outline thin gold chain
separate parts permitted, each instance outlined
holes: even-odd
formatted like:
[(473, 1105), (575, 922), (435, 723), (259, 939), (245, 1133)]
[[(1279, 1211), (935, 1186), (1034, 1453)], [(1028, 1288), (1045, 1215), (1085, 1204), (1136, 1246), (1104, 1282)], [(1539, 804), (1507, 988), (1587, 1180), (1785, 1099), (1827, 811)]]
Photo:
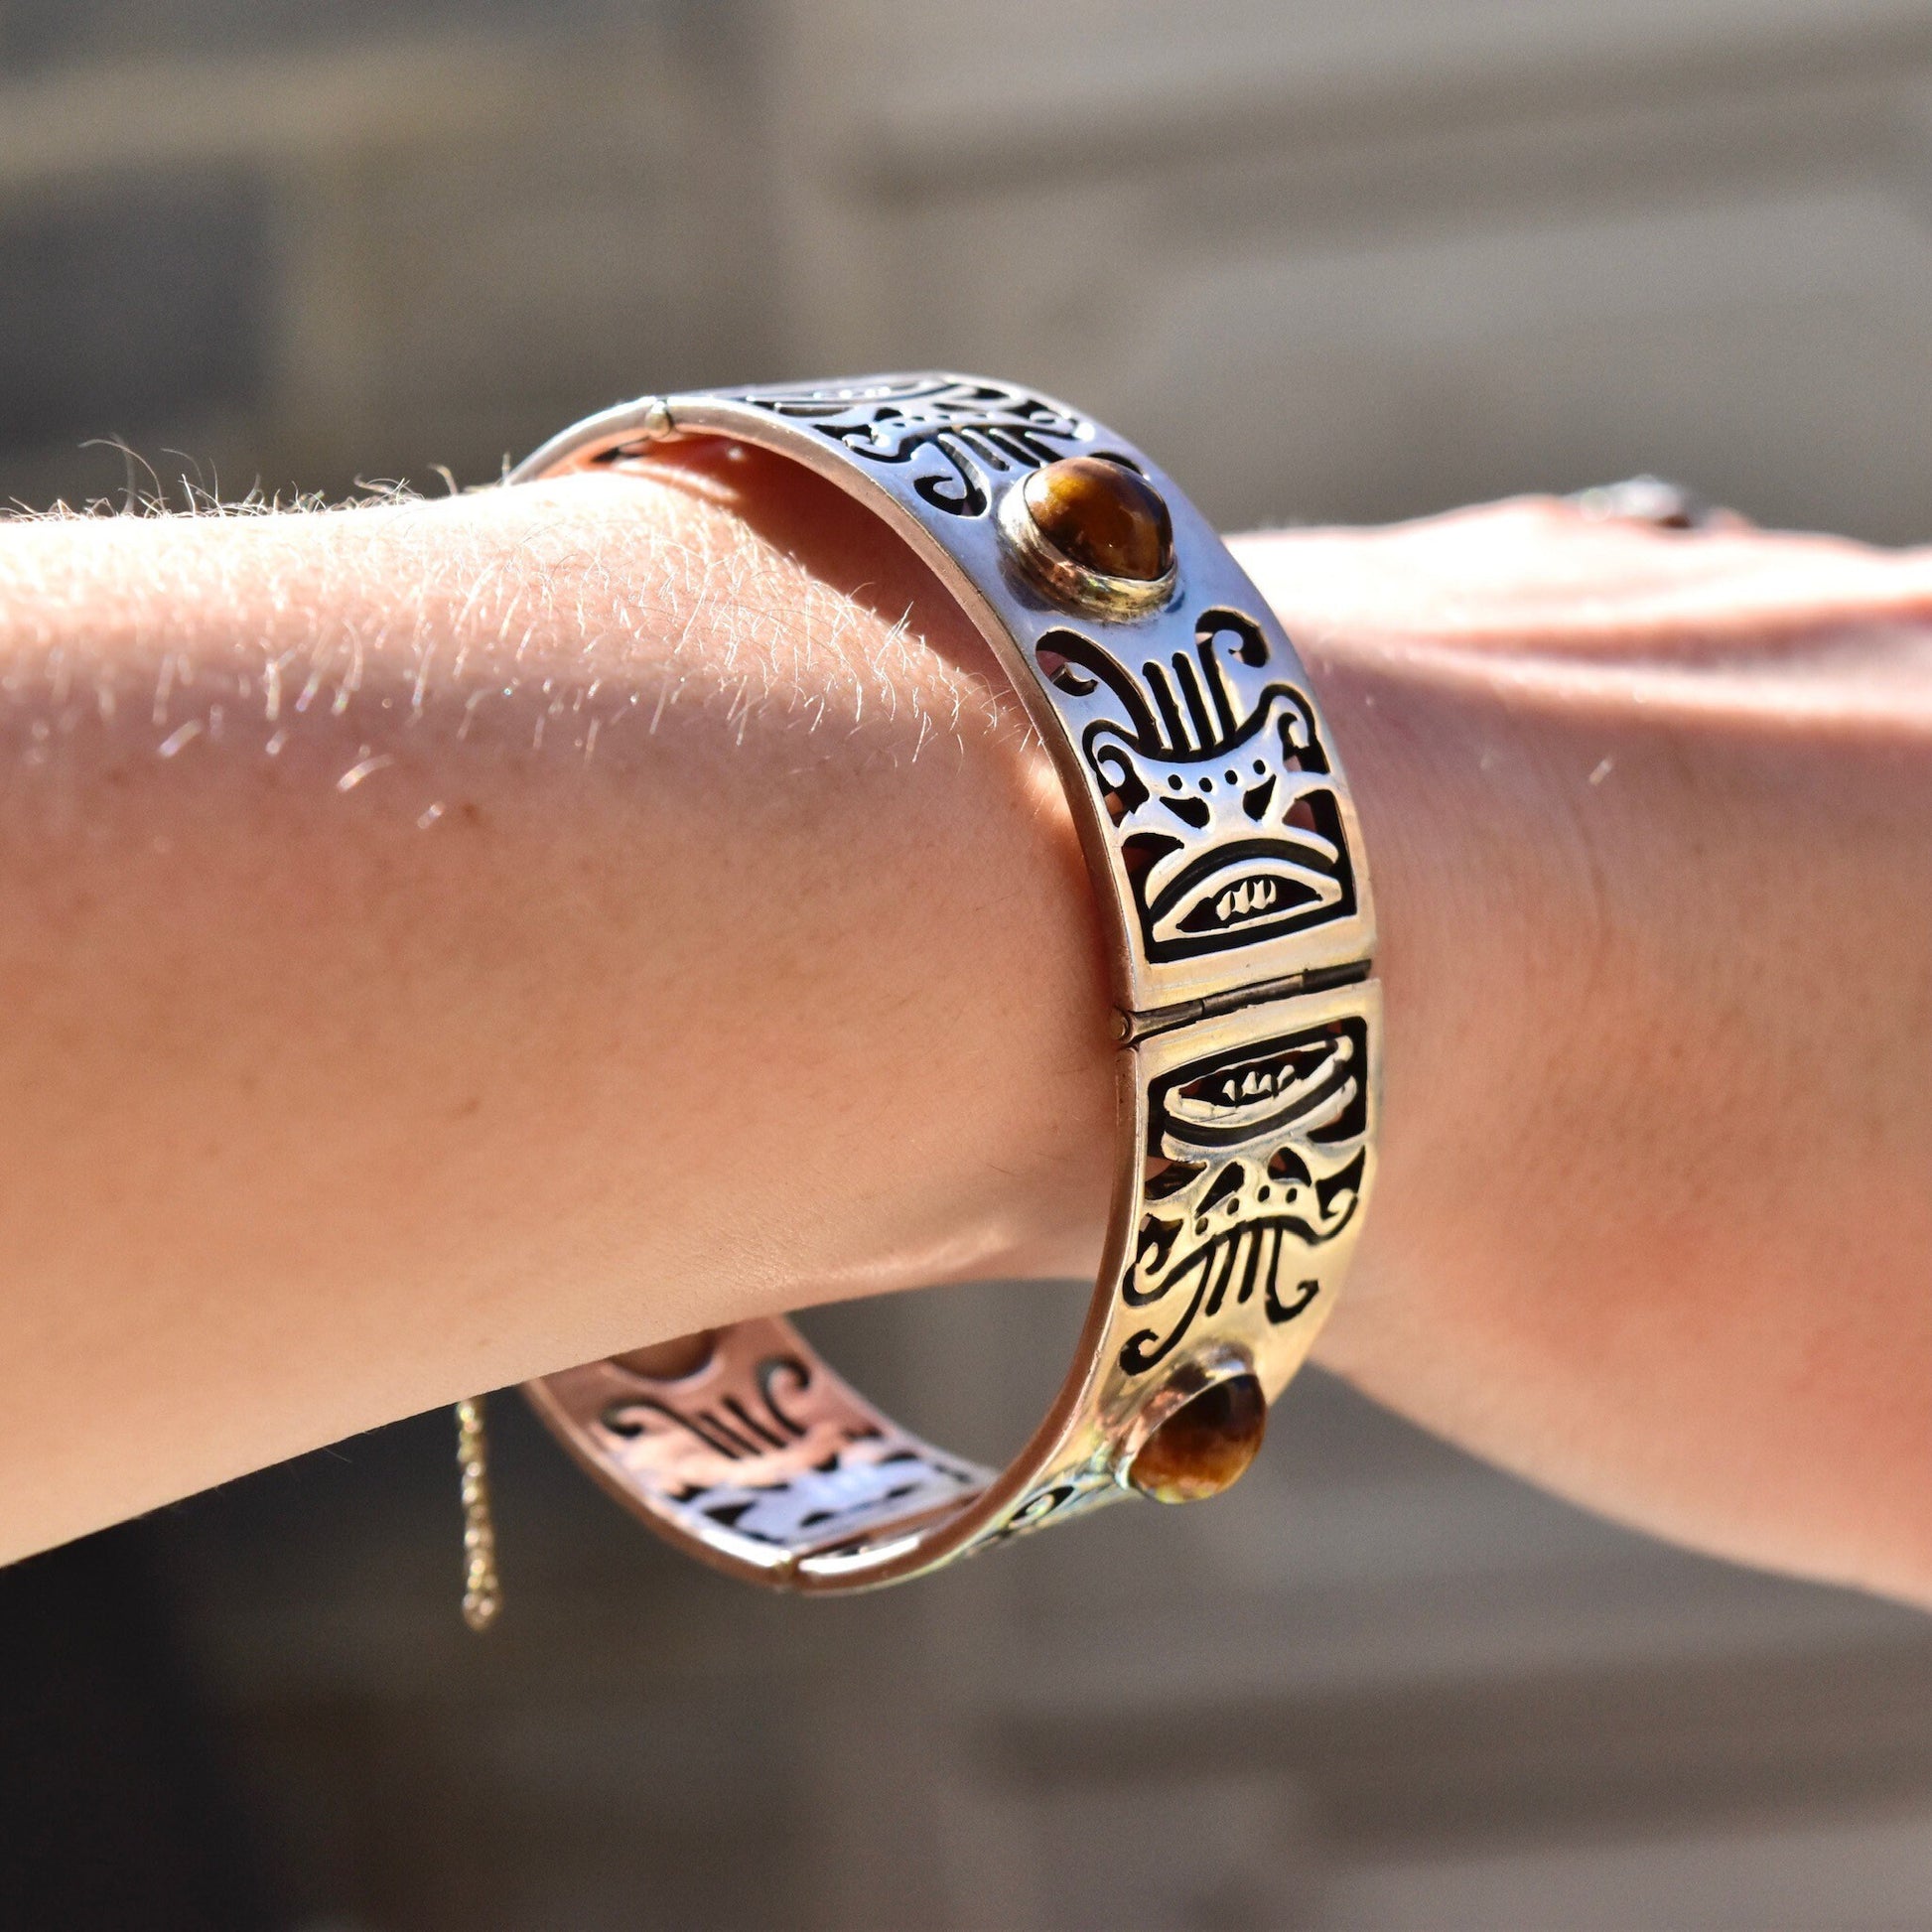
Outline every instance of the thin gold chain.
[(455, 1406), (464, 1525), (465, 1586), (462, 1608), (465, 1621), (474, 1632), (487, 1630), (500, 1610), (501, 1594), (496, 1566), (495, 1534), (491, 1510), (483, 1397), (460, 1400)]

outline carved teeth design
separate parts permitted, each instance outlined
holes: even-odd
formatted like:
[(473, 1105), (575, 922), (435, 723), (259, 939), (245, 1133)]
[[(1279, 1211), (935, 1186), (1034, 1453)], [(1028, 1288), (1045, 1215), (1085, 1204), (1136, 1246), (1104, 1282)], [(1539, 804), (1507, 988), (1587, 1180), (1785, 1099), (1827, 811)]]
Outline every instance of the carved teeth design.
[(1223, 891), (1213, 903), (1216, 914), (1224, 925), (1271, 910), (1280, 896), (1278, 881), (1267, 878), (1245, 880)]
[(1343, 895), (1340, 881), (1322, 868), (1337, 859), (1336, 847), (1316, 834), (1299, 834), (1297, 846), (1248, 855), (1157, 893), (1152, 907), (1153, 937), (1157, 943), (1205, 939), (1210, 934), (1231, 934), (1338, 904)]
[(1284, 1063), (1273, 1069), (1250, 1068), (1240, 1079), (1232, 1074), (1222, 1083), (1221, 1098), (1229, 1104), (1260, 1095), (1271, 1096), (1278, 1091), (1279, 1086), (1292, 1078), (1292, 1069)]
[(1341, 1116), (1357, 1095), (1358, 1081), (1346, 1069), (1355, 1052), (1353, 1042), (1345, 1036), (1334, 1040), (1311, 1064), (1305, 1055), (1287, 1056), (1234, 1067), (1193, 1087), (1171, 1092), (1166, 1104), (1170, 1119), (1176, 1128), (1196, 1127), (1215, 1130), (1218, 1141), (1227, 1130), (1260, 1131), (1293, 1122), (1298, 1133), (1317, 1131)]

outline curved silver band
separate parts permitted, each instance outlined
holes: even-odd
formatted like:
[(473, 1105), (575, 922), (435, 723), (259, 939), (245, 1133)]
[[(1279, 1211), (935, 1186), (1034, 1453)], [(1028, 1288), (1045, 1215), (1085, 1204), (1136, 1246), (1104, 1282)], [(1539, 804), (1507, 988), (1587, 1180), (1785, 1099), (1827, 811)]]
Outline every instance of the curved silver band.
[[(671, 1541), (717, 1567), (773, 1587), (819, 1590), (881, 1586), (1133, 1492), (1189, 1405), (1255, 1385), (1271, 1401), (1305, 1359), (1346, 1270), (1373, 1175), (1382, 1016), (1370, 969), (1374, 925), (1355, 813), (1298, 658), (1270, 611), (1210, 526), (1140, 452), (1065, 405), (1010, 385), (948, 373), (642, 399), (580, 422), (512, 471), (510, 483), (648, 460), (670, 439), (707, 435), (758, 445), (807, 465), (871, 507), (927, 562), (989, 640), (1048, 746), (1065, 787), (1108, 927), (1119, 1044), (1119, 1165), (1110, 1234), (1071, 1373), (1045, 1421), (1003, 1474), (963, 1461), (904, 1433), (841, 1381), (788, 1321), (760, 1318), (720, 1331), (709, 1358), (689, 1376), (660, 1381), (604, 1360), (530, 1383), (529, 1399), (589, 1472)], [(1024, 490), (1029, 479), (1064, 459), (1099, 456), (1132, 472), (1164, 499), (1173, 527), (1172, 578), (1115, 579), (1044, 541)]]

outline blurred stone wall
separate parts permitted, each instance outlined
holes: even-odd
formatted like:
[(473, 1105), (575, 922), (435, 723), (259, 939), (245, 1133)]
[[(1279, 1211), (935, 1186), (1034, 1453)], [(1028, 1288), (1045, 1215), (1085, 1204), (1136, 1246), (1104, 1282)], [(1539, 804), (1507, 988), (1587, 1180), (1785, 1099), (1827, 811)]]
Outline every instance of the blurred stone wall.
[[(573, 415), (641, 389), (940, 362), (1016, 375), (1074, 396), (1146, 443), (1226, 522), (1404, 516), (1478, 496), (1662, 471), (1760, 516), (1901, 541), (1932, 533), (1926, 398), (1932, 362), (1932, 6), (1883, 0), (1195, 0), (1193, 5), (845, 0), (0, 0), (0, 497), (85, 499), (187, 476), (204, 487), (349, 490), (358, 478), (481, 482)], [(1472, 1464), (1311, 1375), (1283, 1411), (1263, 1466), (1212, 1509), (1119, 1511), (903, 1592), (835, 1605), (766, 1601), (678, 1563), (590, 1491), (510, 1403), (498, 1403), (507, 1614), (485, 1643), (457, 1624), (454, 1488), (445, 1420), (431, 1417), (239, 1485), (31, 1570), (84, 1595), (100, 1574), (162, 1633), (241, 1822), (262, 1923), (320, 1928), (920, 1927), (1055, 1932), (1261, 1928), (1932, 1926), (1932, 1630), (1903, 1611), (1700, 1561), (1592, 1521)], [(820, 1317), (914, 1419), (990, 1452), (1030, 1428), (1073, 1332), (1066, 1296), (1009, 1288)]]
[(1902, 541), (1932, 529), (1917, 403), (1932, 367), (1922, 320), (1932, 293), (1932, 14), (1920, 0), (1204, 0), (1181, 15), (1155, 0), (801, 1), (559, 1), (5, 0), (0, 6), (0, 343), (10, 379), (0, 412), (7, 488), (27, 498), (119, 485), (111, 455), (76, 456), (80, 437), (122, 434), (160, 465), (164, 438), (235, 484), (346, 488), (357, 476), (483, 479), (571, 412), (651, 387), (935, 362), (985, 367), (1068, 391), (1156, 448), (1222, 518), (1381, 518), (1527, 487), (1571, 487), (1645, 467), (1679, 473), (1766, 517)]

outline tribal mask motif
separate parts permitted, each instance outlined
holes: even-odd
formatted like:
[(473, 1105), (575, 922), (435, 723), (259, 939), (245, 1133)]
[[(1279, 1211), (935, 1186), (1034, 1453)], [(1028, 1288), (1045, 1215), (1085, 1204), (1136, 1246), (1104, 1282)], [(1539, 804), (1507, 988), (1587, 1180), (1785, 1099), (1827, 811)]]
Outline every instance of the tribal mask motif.
[(1120, 1365), (1130, 1376), (1144, 1373), (1168, 1358), (1197, 1323), (1256, 1300), (1271, 1325), (1304, 1314), (1319, 1291), (1314, 1268), (1301, 1266), (1351, 1223), (1360, 1201), (1367, 1156), (1367, 1040), (1364, 1021), (1352, 1018), (1183, 1066), (1158, 1083), (1151, 1096), (1149, 1171), (1137, 1247), (1121, 1288), (1127, 1307), (1157, 1309), (1156, 1325), (1135, 1331), (1122, 1346)]
[(1051, 683), (1080, 697), (1105, 686), (1127, 714), (1127, 722), (1103, 721), (1088, 726), (1081, 747), (1102, 792), (1134, 895), (1150, 959), (1173, 960), (1268, 940), (1354, 912), (1355, 891), (1336, 785), (1308, 699), (1292, 685), (1272, 681), (1247, 698), (1255, 680), (1241, 671), (1268, 663), (1268, 645), (1255, 622), (1235, 611), (1216, 608), (1198, 619), (1193, 648), (1129, 670), (1108, 650), (1072, 629), (1056, 629), (1041, 640), (1037, 655)]

